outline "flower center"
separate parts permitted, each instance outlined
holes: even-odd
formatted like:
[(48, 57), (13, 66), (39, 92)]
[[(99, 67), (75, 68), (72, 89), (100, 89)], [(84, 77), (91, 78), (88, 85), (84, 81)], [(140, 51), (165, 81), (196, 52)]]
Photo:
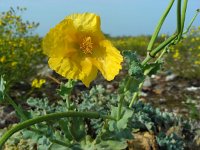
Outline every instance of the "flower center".
[(90, 36), (87, 36), (83, 38), (80, 45), (80, 49), (84, 52), (82, 53), (89, 54), (87, 53), (92, 54), (92, 50), (93, 46), (92, 39)]

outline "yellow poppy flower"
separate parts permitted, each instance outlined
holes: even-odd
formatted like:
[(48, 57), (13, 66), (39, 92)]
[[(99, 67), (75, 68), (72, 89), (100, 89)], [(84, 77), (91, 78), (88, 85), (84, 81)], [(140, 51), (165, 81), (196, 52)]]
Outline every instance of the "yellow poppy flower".
[(79, 79), (88, 87), (91, 82), (96, 78), (99, 69), (105, 79), (109, 80), (113, 80), (114, 78), (119, 72), (123, 58), (119, 51), (107, 40), (101, 31), (100, 26), (100, 17), (92, 13), (84, 13), (82, 14), (73, 14), (67, 17), (53, 28), (49, 32), (43, 39), (43, 49), (45, 54), (49, 56), (49, 66), (59, 74), (69, 79)]

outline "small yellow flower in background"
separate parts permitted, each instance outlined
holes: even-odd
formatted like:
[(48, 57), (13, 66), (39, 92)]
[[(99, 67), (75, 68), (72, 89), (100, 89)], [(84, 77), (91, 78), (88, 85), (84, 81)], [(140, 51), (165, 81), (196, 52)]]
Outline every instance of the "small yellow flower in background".
[(32, 46), (30, 49), (30, 52), (34, 52), (35, 50)]
[(175, 54), (174, 52), (173, 57), (175, 59), (180, 59), (180, 55), (179, 50), (175, 50)]
[(0, 58), (0, 62), (3, 63), (5, 62), (6, 58), (7, 57), (3, 56)]
[(198, 60), (193, 63), (196, 65), (200, 65), (200, 60), (199, 62)]
[(28, 25), (29, 30), (30, 29), (34, 27), (32, 25)]
[(17, 62), (12, 62), (11, 65), (13, 67), (15, 67), (17, 64)]
[(192, 37), (191, 42), (195, 42), (195, 38), (193, 38)]
[(31, 86), (35, 88), (41, 88), (41, 87), (45, 82), (46, 84), (46, 80), (45, 79), (41, 79), (37, 80), (39, 79), (35, 79), (32, 81), (32, 85)]
[(166, 38), (168, 36), (165, 34), (161, 34), (162, 39), (163, 38)]
[(50, 57), (48, 61), (50, 68), (54, 70), (61, 75), (69, 79), (79, 79), (88, 87), (91, 82), (96, 78), (99, 69), (105, 79), (109, 80), (113, 80), (114, 78), (119, 72), (123, 58), (119, 51), (112, 45), (110, 41), (106, 40), (106, 39), (100, 28), (100, 17), (92, 13), (84, 13), (82, 14), (73, 14), (67, 17), (53, 28), (49, 32), (43, 39), (43, 47), (44, 53)]

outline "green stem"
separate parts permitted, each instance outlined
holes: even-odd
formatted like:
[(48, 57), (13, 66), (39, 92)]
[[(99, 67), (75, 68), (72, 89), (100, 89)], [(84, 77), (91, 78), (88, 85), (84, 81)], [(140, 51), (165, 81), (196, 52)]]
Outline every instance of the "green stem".
[(186, 34), (188, 32), (192, 25), (198, 15), (200, 11), (198, 10), (197, 10), (194, 16), (189, 24), (187, 28), (183, 33), (184, 34)]
[(120, 120), (121, 118), (122, 105), (123, 105), (124, 94), (122, 94), (121, 93), (120, 98), (118, 105), (118, 109), (117, 120)]
[(181, 0), (177, 0), (177, 32), (179, 35), (181, 28)]
[(161, 51), (164, 47), (171, 43), (173, 40), (177, 38), (177, 34), (175, 34), (173, 35), (166, 40), (153, 50), (150, 52), (150, 56), (154, 57), (157, 53)]
[(146, 57), (142, 62), (141, 65), (144, 66), (149, 62), (150, 59), (151, 61), (152, 57), (148, 54), (150, 53), (149, 51)]
[[(129, 103), (129, 108), (131, 108), (139, 94), (139, 93), (141, 90), (144, 82), (143, 82), (139, 84), (139, 87), (137, 92), (135, 92), (133, 96), (130, 105)], [(155, 62), (158, 62), (163, 56), (167, 51), (167, 47), (165, 47), (165, 48), (161, 53), (159, 57), (157, 58)], [(145, 78), (147, 76), (149, 72), (144, 72)], [(143, 65), (147, 64), (145, 62), (144, 61)]]
[(139, 87), (137, 92), (134, 92), (131, 102), (129, 105), (129, 108), (131, 108), (139, 94), (139, 93), (141, 90), (144, 82), (143, 82), (139, 84)]
[(176, 37), (177, 39), (177, 34), (175, 34), (173, 35), (166, 40), (153, 50), (147, 54), (146, 58), (143, 60), (141, 64), (143, 65), (141, 66), (145, 66), (152, 58), (153, 56), (154, 58), (156, 54), (160, 51), (166, 46), (172, 42)]
[(9, 103), (12, 105), (15, 110), (22, 120), (27, 120), (27, 118), (22, 111), (12, 99), (9, 95), (5, 94)]
[(27, 128), (32, 125), (46, 121), (53, 120), (55, 119), (56, 120), (66, 117), (79, 117), (92, 118), (99, 119), (97, 118), (109, 119), (116, 120), (113, 117), (109, 116), (105, 116), (101, 115), (97, 112), (64, 112), (60, 113), (54, 113), (43, 116), (42, 116), (35, 118), (27, 120), (18, 124), (6, 132), (0, 139), (0, 150), (4, 144), (9, 138), (10, 137), (15, 133), (25, 128)]
[(184, 28), (185, 21), (186, 13), (187, 8), (188, 0), (184, 0), (184, 2), (181, 15), (182, 15), (181, 18), (181, 27), (180, 32), (178, 37), (178, 41), (177, 39), (178, 43), (182, 37), (183, 32)]
[(155, 63), (159, 61), (160, 59), (161, 61), (161, 59), (166, 52), (167, 52), (168, 48), (169, 47), (165, 47), (165, 49), (164, 49), (156, 60)]
[(149, 51), (151, 51), (157, 37), (164, 22), (168, 14), (171, 9), (174, 2), (174, 0), (171, 0), (171, 1), (163, 14), (160, 19), (158, 23), (152, 36), (148, 46), (147, 49)]
[[(28, 119), (17, 105), (12, 99), (9, 95), (6, 94), (7, 99), (9, 103), (13, 106), (15, 110), (19, 115), (21, 119), (26, 120)], [(43, 132), (35, 128), (29, 128), (31, 129), (28, 129), (32, 131), (46, 136), (46, 133)], [(59, 144), (64, 146), (64, 143), (66, 147), (66, 144), (61, 141), (57, 140), (56, 140), (49, 138), (50, 141), (54, 143)]]
[(130, 77), (129, 77), (126, 82), (124, 88), (124, 93), (120, 94), (120, 98), (118, 104), (118, 109), (117, 120), (120, 120), (121, 118), (121, 113), (124, 100), (124, 96), (127, 91), (128, 91), (132, 78)]

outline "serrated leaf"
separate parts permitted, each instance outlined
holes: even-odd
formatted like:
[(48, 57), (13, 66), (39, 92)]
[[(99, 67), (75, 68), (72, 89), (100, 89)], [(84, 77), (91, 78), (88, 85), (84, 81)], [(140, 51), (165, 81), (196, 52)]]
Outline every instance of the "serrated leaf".
[(138, 62), (140, 61), (139, 56), (136, 54), (137, 53), (130, 50), (126, 50), (122, 52), (124, 53), (123, 54), (129, 64), (130, 63), (133, 61)]
[(86, 136), (86, 131), (84, 122), (83, 118), (81, 118), (75, 117), (74, 119), (73, 117), (70, 123), (69, 129), (70, 129), (71, 134), (76, 141), (80, 141), (82, 139)]
[(111, 107), (111, 116), (115, 118), (117, 118), (118, 112), (118, 107), (112, 106)]
[(73, 86), (74, 88), (75, 81), (71, 80), (70, 80), (65, 84), (61, 84), (60, 89), (58, 91), (59, 95), (64, 99), (67, 99), (68, 97), (69, 94), (70, 96), (72, 89), (73, 91)]
[(133, 115), (133, 111), (124, 107), (124, 111), (123, 115), (119, 121), (117, 121), (117, 128), (119, 129), (123, 129), (127, 128), (127, 125), (129, 120), (132, 116)]
[(104, 140), (116, 140), (121, 141), (131, 139), (133, 138), (132, 131), (132, 129), (130, 128), (125, 129), (121, 130), (118, 130), (116, 127), (114, 131), (107, 130), (104, 132), (105, 133), (101, 135), (101, 139)]
[(72, 149), (58, 144), (53, 143), (52, 145), (51, 143), (51, 147), (50, 145), (49, 150), (70, 150)]
[[(123, 107), (122, 108), (122, 114), (121, 119), (117, 121), (111, 120), (108, 122), (109, 127), (109, 131), (107, 131), (107, 133), (105, 134), (107, 134), (105, 138), (109, 139), (118, 140), (126, 139), (130, 139), (132, 138), (132, 134), (131, 134), (132, 129), (130, 128), (129, 130), (128, 126), (129, 120), (130, 122), (133, 114), (133, 111), (127, 108)], [(111, 116), (115, 117), (115, 118), (117, 117), (118, 109), (117, 107), (112, 106), (111, 112)]]
[[(129, 120), (132, 116), (133, 115), (133, 111), (127, 108), (123, 107), (122, 108), (122, 114), (120, 120), (116, 121), (114, 120), (110, 120), (109, 123), (109, 130), (112, 131), (117, 130), (115, 129), (119, 130), (122, 130), (126, 128)], [(115, 118), (117, 118), (118, 112), (118, 107), (111, 106), (111, 116)]]
[(143, 69), (142, 64), (141, 66), (141, 62), (138, 55), (135, 52), (131, 51), (124, 51), (123, 53), (125, 57), (128, 64), (128, 73), (130, 76), (140, 80), (140, 79), (144, 78)]
[(66, 120), (62, 119), (60, 121), (59, 119), (59, 124), (61, 128), (64, 133), (65, 137), (69, 140), (72, 140), (73, 138), (70, 132), (68, 125), (69, 125), (69, 121), (68, 121), (65, 119)]
[(150, 76), (157, 73), (161, 68), (161, 67), (163, 63), (164, 62), (159, 61), (155, 63), (151, 63), (146, 65), (145, 64), (144, 71), (145, 69), (144, 74), (146, 74)]
[(126, 149), (127, 148), (127, 144), (126, 140), (120, 141), (109, 140), (105, 141), (101, 141), (99, 144), (96, 145), (96, 150), (103, 150), (101, 149), (110, 150), (119, 150)]
[(37, 143), (38, 139), (42, 137), (42, 135), (40, 135), (32, 131), (28, 130), (24, 130), (22, 131), (23, 135), (23, 138), (26, 139), (30, 139)]
[(142, 83), (143, 82), (145, 78), (144, 77), (139, 79), (137, 79), (133, 77), (128, 77), (130, 78), (129, 85), (130, 86), (126, 86), (130, 88), (124, 90), (127, 91), (128, 91), (132, 93), (137, 92), (139, 88), (140, 83)]
[(143, 77), (144, 76), (143, 73), (143, 68), (142, 67), (139, 63), (133, 62), (132, 61), (129, 67), (129, 70), (128, 71), (129, 75), (135, 77), (137, 79), (139, 79)]
[(40, 138), (39, 139), (37, 143), (37, 149), (40, 150), (48, 150), (50, 146), (51, 142), (44, 136)]

